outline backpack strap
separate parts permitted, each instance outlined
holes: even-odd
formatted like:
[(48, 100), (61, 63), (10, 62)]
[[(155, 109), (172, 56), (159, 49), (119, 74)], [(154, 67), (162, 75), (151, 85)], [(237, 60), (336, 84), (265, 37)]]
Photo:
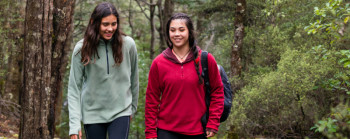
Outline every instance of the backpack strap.
[(201, 58), (202, 72), (201, 76), (202, 76), (204, 80), (205, 90), (205, 100), (207, 108), (206, 112), (202, 117), (202, 119), (201, 119), (204, 132), (206, 131), (206, 128), (207, 122), (209, 118), (209, 114), (210, 98), (210, 87), (209, 78), (208, 61), (208, 52), (206, 51), (202, 51), (201, 54)]
[[(206, 51), (202, 51), (201, 56), (202, 72), (202, 76), (204, 80), (204, 83), (206, 90), (205, 89), (206, 95), (206, 100), (211, 100), (209, 99), (210, 93), (210, 88), (209, 77), (208, 62), (208, 52)], [(209, 105), (209, 102), (206, 102), (208, 108)]]

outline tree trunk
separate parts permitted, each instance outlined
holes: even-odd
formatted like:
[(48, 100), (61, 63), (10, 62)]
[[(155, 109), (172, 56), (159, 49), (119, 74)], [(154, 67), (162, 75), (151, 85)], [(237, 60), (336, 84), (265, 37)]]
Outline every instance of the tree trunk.
[[(243, 44), (244, 34), (244, 22), (246, 7), (246, 0), (236, 0), (236, 7), (234, 23), (235, 28), (234, 37), (234, 43), (232, 47), (231, 56), (231, 67), (230, 71), (231, 77), (236, 76), (240, 76), (242, 67), (241, 64), (241, 57)], [(228, 138), (233, 138), (231, 139), (237, 138), (237, 133), (235, 133), (235, 126), (231, 125), (230, 127), (230, 131), (228, 134)], [(238, 84), (232, 83), (231, 86), (234, 92), (232, 93), (234, 93), (240, 89), (240, 85)]]
[(150, 6), (150, 18), (151, 34), (151, 39), (150, 54), (150, 59), (152, 60), (154, 57), (154, 53), (155, 53), (154, 49), (155, 41), (155, 30), (154, 19), (155, 5), (153, 5), (153, 0), (150, 0), (151, 5)]
[(132, 20), (133, 14), (132, 9), (133, 11), (132, 4), (132, 0), (130, 0), (129, 3), (129, 9), (128, 10), (129, 14), (127, 15), (129, 15), (128, 19), (129, 25), (131, 29), (131, 37), (135, 38), (134, 37), (134, 29)]
[(165, 0), (163, 6), (162, 5), (162, 0), (158, 0), (157, 6), (158, 5), (160, 26), (158, 30), (160, 38), (160, 52), (161, 52), (167, 48), (166, 45), (166, 25), (168, 20), (172, 15), (174, 11), (174, 2), (171, 0)]
[(206, 19), (203, 19), (203, 16), (199, 15), (196, 20), (196, 34), (198, 35), (197, 38), (197, 42), (198, 40), (197, 45), (202, 49), (203, 49), (203, 45), (202, 40), (204, 40), (202, 36), (201, 38), (202, 31), (203, 31), (205, 26), (203, 25), (203, 21)]
[(38, 1), (34, 0), (28, 0), (26, 8), (25, 30), (24, 49), (24, 59), (23, 90), (22, 104), (20, 134), (20, 138), (54, 138), (49, 135), (48, 121), (49, 109), (51, 89), (50, 90), (51, 70), (51, 48), (52, 40), (51, 36), (52, 30), (52, 16), (53, 2), (48, 0), (42, 0)]
[(232, 47), (231, 58), (231, 75), (233, 76), (240, 75), (241, 73), (242, 66), (241, 65), (241, 54), (243, 45), (244, 33), (244, 23), (243, 25), (244, 19), (244, 13), (246, 9), (246, 1), (244, 0), (236, 0), (236, 4), (235, 19), (234, 24), (235, 28), (234, 39), (234, 43)]
[(159, 48), (160, 54), (164, 49), (165, 51), (165, 48), (164, 43), (165, 45), (164, 28), (163, 24), (164, 12), (163, 14), (164, 10), (162, 5), (162, 1), (164, 0), (158, 0), (156, 6), (157, 4), (159, 24), (159, 28), (157, 28), (157, 30), (159, 34)]
[(55, 109), (59, 96), (62, 95), (62, 83), (63, 73), (65, 72), (67, 63), (67, 55), (71, 40), (72, 28), (72, 19), (74, 7), (74, 1), (60, 0), (51, 1), (49, 0), (27, 0), (25, 23), (24, 52), (23, 80), (21, 98), (21, 113), (20, 138), (28, 138), (45, 139), (54, 137), (55, 125), (54, 127), (56, 109)]
[[(62, 102), (63, 88), (62, 90), (63, 85), (64, 73), (66, 73), (66, 69), (68, 62), (68, 55), (70, 51), (70, 47), (73, 40), (72, 33), (73, 35), (73, 17), (74, 13), (75, 1), (73, 0), (56, 0), (54, 2), (53, 21), (54, 36), (59, 36), (53, 39), (52, 49), (53, 53), (51, 61), (52, 62), (51, 69), (51, 91), (52, 91), (50, 107), (49, 126), (51, 135), (54, 136), (55, 125), (60, 124), (60, 119), (61, 109), (63, 101)], [(59, 120), (54, 120), (56, 116)]]

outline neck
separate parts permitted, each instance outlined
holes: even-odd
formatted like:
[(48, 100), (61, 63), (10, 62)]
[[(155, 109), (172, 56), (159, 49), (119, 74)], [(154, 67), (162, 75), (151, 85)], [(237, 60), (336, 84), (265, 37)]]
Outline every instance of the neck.
[[(187, 57), (190, 52), (190, 50), (188, 46), (187, 49), (177, 49), (174, 47), (172, 51), (173, 53), (176, 57), (181, 63), (185, 61)], [(179, 52), (176, 52), (177, 51)]]
[(174, 50), (176, 54), (180, 56), (182, 56), (186, 55), (189, 51), (190, 49), (188, 45), (184, 47), (175, 47), (174, 45), (173, 50), (173, 52)]

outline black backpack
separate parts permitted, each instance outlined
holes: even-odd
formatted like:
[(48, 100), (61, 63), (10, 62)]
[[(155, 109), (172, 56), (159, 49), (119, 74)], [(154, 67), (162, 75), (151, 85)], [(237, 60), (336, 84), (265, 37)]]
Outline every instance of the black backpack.
[[(201, 120), (204, 131), (205, 133), (206, 126), (209, 116), (210, 95), (211, 92), (210, 91), (209, 74), (208, 67), (208, 60), (207, 55), (208, 57), (208, 52), (204, 51), (202, 51), (201, 56), (202, 72), (202, 76), (204, 79), (204, 83), (206, 88), (205, 92), (206, 90), (205, 98), (207, 109), (206, 113), (203, 115)], [(232, 91), (230, 83), (228, 80), (228, 78), (222, 66), (218, 65), (220, 68), (220, 74), (224, 88), (224, 109), (220, 119), (220, 122), (224, 122), (228, 117), (231, 111), (232, 101)]]

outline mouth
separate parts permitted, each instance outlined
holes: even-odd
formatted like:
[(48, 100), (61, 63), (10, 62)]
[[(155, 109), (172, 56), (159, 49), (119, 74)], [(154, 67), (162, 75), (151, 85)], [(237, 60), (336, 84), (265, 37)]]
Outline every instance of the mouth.
[(106, 38), (107, 37), (109, 37), (113, 36), (113, 33), (105, 33)]
[(174, 41), (181, 41), (183, 39), (178, 38), (174, 38)]

